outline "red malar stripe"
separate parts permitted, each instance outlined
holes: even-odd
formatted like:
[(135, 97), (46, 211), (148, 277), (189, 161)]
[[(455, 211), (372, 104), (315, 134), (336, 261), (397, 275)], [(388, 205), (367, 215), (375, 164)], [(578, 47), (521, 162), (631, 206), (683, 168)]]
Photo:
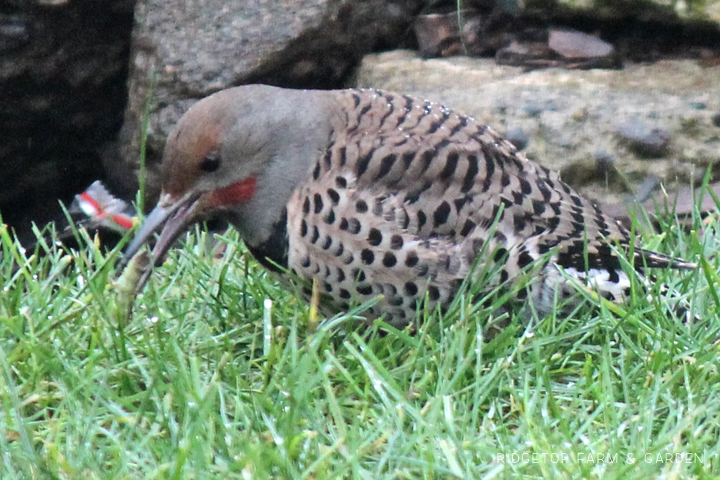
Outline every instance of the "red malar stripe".
[(230, 185), (226, 187), (216, 190), (210, 194), (208, 201), (211, 206), (216, 206), (231, 205), (243, 202), (249, 199), (254, 195), (257, 184), (257, 180), (256, 177), (248, 177), (248, 178)]

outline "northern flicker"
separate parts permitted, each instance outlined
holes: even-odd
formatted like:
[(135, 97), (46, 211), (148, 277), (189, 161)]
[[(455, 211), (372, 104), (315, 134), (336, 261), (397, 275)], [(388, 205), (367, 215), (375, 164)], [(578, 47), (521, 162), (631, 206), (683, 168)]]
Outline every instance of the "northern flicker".
[[(430, 308), (447, 306), (475, 264), (498, 263), (497, 284), (510, 285), (525, 269), (536, 268), (536, 276), (524, 292), (540, 314), (551, 312), (558, 291), (561, 298), (575, 291), (561, 269), (615, 301), (623, 301), (631, 284), (615, 252), (631, 248), (630, 233), (561, 180), (559, 175), (527, 159), (489, 127), (441, 105), (410, 96), (375, 90), (309, 91), (251, 85), (222, 90), (196, 103), (186, 112), (168, 138), (161, 165), (162, 195), (125, 254), (128, 260), (162, 227), (151, 261), (157, 267), (176, 238), (192, 224), (211, 215), (223, 217), (238, 230), (251, 254), (266, 267), (304, 281), (316, 281), (332, 309), (339, 311), (382, 294), (382, 298), (368, 312), (369, 318), (381, 317), (397, 327), (413, 322), (419, 303), (428, 302)], [(694, 264), (642, 249), (633, 244), (634, 267), (690, 269)]]

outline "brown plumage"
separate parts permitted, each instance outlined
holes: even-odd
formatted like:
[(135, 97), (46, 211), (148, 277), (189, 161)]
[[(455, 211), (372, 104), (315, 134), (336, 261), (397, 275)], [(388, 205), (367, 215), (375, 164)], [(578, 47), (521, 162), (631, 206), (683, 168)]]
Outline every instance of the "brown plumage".
[[(384, 295), (368, 314), (399, 326), (412, 322), (419, 301), (446, 306), (475, 263), (498, 262), (497, 282), (512, 282), (520, 272), (545, 259), (529, 289), (529, 298), (541, 314), (552, 310), (556, 287), (563, 296), (573, 291), (556, 266), (590, 284), (607, 297), (620, 302), (629, 283), (613, 248), (628, 249), (631, 241), (628, 231), (559, 179), (558, 175), (526, 159), (490, 128), (438, 104), (398, 94), (372, 90), (301, 91), (254, 85), (221, 91), (197, 103), (185, 114), (168, 140), (162, 164), (163, 191), (159, 205), (151, 214), (125, 255), (132, 256), (162, 224), (166, 224), (152, 255), (157, 264), (174, 239), (190, 224), (210, 214), (222, 216), (235, 226), (255, 257), (268, 268), (280, 271), (287, 269), (303, 280), (316, 279), (334, 311), (347, 309), (349, 304)], [(636, 268), (694, 268), (693, 264), (644, 250), (634, 245)]]

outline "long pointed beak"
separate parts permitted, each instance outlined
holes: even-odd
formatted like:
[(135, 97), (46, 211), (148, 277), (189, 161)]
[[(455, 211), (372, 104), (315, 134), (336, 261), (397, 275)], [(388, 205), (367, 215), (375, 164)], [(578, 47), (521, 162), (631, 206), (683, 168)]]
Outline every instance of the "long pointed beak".
[(172, 203), (167, 195), (163, 195), (159, 203), (146, 218), (143, 224), (133, 240), (127, 248), (120, 262), (121, 271), (144, 245), (150, 242), (155, 232), (162, 228), (160, 235), (152, 251), (148, 269), (143, 274), (136, 290), (141, 291), (152, 272), (153, 267), (158, 266), (162, 263), (165, 255), (175, 241), (192, 222), (201, 194), (197, 192), (190, 192), (179, 200)]

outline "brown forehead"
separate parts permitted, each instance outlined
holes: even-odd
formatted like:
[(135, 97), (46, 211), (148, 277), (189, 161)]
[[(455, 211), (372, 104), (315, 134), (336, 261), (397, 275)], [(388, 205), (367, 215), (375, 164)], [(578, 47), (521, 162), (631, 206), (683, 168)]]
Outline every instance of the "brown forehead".
[(201, 109), (197, 111), (191, 110), (182, 118), (173, 132), (168, 138), (163, 157), (162, 174), (163, 190), (174, 195), (181, 195), (191, 188), (200, 174), (200, 163), (210, 154), (219, 151), (221, 138), (221, 119), (208, 114), (207, 109)]

